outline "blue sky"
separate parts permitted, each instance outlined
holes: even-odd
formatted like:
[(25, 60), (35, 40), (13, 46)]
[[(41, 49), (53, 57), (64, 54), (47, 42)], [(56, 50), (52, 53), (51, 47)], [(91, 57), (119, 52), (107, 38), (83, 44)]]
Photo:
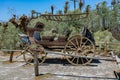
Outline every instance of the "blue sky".
[[(0, 21), (8, 21), (8, 19), (12, 17), (12, 14), (16, 14), (18, 16), (22, 16), (20, 15), (25, 14), (29, 16), (31, 11), (32, 10), (39, 11), (37, 12), (44, 13), (46, 11), (50, 12), (50, 6), (52, 5), (56, 6), (55, 7), (56, 12), (58, 10), (63, 10), (64, 6), (64, 3), (67, 1), (69, 1), (70, 5), (69, 3), (70, 10), (73, 10), (73, 2), (70, 0), (0, 0), (0, 6), (1, 4), (0, 11)], [(107, 1), (108, 4), (110, 4), (112, 0), (85, 0), (85, 5), (89, 4), (89, 6), (90, 4), (92, 8), (95, 8), (95, 5), (100, 2), (105, 1)]]

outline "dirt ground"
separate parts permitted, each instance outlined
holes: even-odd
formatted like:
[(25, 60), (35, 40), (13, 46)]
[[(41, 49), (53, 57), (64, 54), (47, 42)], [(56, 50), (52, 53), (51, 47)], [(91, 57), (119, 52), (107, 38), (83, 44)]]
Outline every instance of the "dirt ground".
[[(65, 60), (61, 60), (61, 58), (51, 58), (46, 60), (43, 64), (39, 66), (39, 72), (40, 76), (36, 77), (35, 76), (34, 65), (25, 65), (25, 63), (22, 58), (22, 56), (16, 59), (15, 57), (16, 55), (14, 56), (13, 63), (11, 63), (7, 60), (9, 60), (9, 55), (1, 55), (0, 53), (0, 80), (116, 80), (113, 72), (114, 70), (118, 70), (119, 69), (117, 64), (113, 61), (97, 60), (93, 60), (93, 61), (90, 65), (86, 66), (73, 66), (70, 64)], [(64, 61), (67, 64), (63, 65)], [(50, 56), (54, 56), (53, 54), (51, 55), (47, 55)], [(61, 57), (63, 56), (58, 56)], [(45, 75), (40, 75), (43, 74)]]

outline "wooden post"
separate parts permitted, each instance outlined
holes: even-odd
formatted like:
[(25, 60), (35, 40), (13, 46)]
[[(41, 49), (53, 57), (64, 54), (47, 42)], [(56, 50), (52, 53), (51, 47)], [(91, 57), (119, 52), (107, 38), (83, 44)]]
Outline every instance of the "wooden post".
[(9, 60), (12, 64), (13, 58), (14, 51), (11, 51), (10, 54), (10, 58)]
[(114, 73), (115, 77), (119, 80), (120, 78), (120, 70), (115, 70)]
[(39, 76), (39, 69), (38, 65), (39, 67), (38, 62), (38, 55), (35, 51), (34, 56), (34, 66), (35, 72), (35, 76)]

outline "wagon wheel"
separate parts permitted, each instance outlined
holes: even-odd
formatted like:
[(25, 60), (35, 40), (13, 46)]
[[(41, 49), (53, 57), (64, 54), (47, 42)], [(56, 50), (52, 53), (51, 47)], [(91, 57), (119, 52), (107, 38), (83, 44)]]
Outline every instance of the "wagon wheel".
[(65, 46), (64, 51), (64, 53), (68, 56), (65, 56), (69, 63), (71, 63), (73, 65), (86, 65), (88, 64), (93, 60), (87, 57), (94, 57), (95, 55), (94, 51), (95, 53), (95, 46), (92, 41), (85, 37), (82, 37), (78, 35), (75, 36), (69, 39)]
[(34, 44), (30, 45), (27, 47), (26, 48), (23, 52), (23, 57), (26, 63), (28, 64), (32, 64), (34, 61), (34, 54), (37, 53), (38, 55), (38, 60), (39, 64), (41, 64), (45, 61), (47, 54), (44, 50), (44, 49), (41, 45), (37, 44)]

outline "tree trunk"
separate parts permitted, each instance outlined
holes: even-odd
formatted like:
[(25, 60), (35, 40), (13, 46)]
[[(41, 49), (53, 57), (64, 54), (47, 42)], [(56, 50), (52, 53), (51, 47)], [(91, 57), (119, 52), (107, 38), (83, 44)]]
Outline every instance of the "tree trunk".
[(118, 25), (114, 27), (109, 31), (111, 32), (113, 37), (119, 41), (120, 41), (120, 25)]

